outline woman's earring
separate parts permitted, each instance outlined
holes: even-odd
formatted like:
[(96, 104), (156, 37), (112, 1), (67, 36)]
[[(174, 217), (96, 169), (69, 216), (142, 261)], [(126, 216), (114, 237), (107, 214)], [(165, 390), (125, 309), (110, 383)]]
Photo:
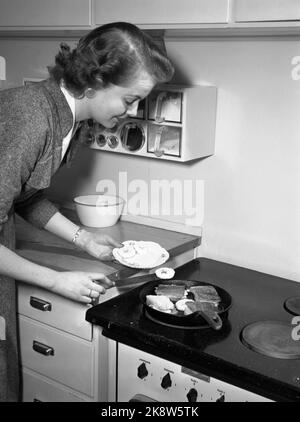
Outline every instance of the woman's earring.
[(93, 98), (95, 95), (95, 90), (92, 88), (88, 88), (87, 90), (86, 88), (85, 95), (87, 98)]

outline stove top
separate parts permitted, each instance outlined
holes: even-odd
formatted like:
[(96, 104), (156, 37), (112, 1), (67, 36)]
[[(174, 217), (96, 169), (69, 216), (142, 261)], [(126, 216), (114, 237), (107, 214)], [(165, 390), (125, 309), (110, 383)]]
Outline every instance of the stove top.
[[(104, 327), (103, 333), (108, 337), (198, 371), (236, 385), (275, 400), (283, 400), (300, 401), (300, 359), (284, 359), (260, 353), (260, 350), (247, 347), (242, 340), (243, 329), (251, 324), (263, 322), (277, 322), (293, 329), (292, 320), (295, 316), (286, 310), (285, 303), (287, 298), (300, 296), (300, 284), (289, 280), (204, 258), (198, 258), (177, 269), (175, 277), (182, 280), (194, 280), (212, 284), (226, 290), (232, 296), (232, 305), (228, 313), (228, 318), (224, 320), (221, 330), (217, 331), (211, 328), (190, 330), (160, 325), (146, 316), (138, 294), (145, 285), (141, 286), (115, 298), (89, 309), (86, 315), (86, 320)], [(300, 349), (300, 340), (295, 339), (292, 344), (295, 349)]]

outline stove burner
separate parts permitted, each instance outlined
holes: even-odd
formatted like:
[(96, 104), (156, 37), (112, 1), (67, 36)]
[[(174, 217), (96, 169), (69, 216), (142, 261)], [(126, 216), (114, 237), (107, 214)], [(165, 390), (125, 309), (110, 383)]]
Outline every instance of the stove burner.
[(300, 342), (293, 340), (292, 335), (293, 325), (278, 321), (262, 321), (260, 322), (256, 322), (248, 325), (242, 330), (241, 337), (242, 343), (249, 348), (254, 351), (261, 354), (275, 358), (284, 359), (300, 359)]
[(292, 314), (295, 315), (299, 316), (300, 314), (300, 296), (295, 296), (287, 299), (284, 304), (285, 309)]

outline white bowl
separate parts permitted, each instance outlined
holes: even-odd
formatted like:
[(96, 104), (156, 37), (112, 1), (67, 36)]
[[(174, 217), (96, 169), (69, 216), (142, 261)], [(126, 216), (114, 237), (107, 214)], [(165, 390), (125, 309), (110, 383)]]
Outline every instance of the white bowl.
[(121, 197), (110, 195), (99, 194), (97, 195), (88, 195), (75, 197), (74, 200), (77, 213), (80, 221), (84, 226), (93, 227), (108, 227), (116, 224), (121, 215), (125, 201)]

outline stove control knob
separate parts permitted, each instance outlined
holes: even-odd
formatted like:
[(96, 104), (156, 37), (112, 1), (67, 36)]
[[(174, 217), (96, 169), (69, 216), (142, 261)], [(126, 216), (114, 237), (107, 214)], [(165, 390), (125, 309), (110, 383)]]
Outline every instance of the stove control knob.
[(172, 386), (172, 381), (169, 373), (168, 373), (162, 378), (161, 386), (163, 389), (167, 389)]
[(191, 388), (187, 394), (188, 403), (189, 402), (195, 402), (197, 401), (198, 393), (196, 389), (192, 388)]
[(138, 368), (137, 372), (137, 376), (141, 379), (145, 378), (148, 375), (148, 371), (146, 366), (145, 363), (142, 363)]
[(217, 400), (216, 398), (216, 402), (225, 402), (225, 394), (223, 394), (221, 395), (220, 396)]

